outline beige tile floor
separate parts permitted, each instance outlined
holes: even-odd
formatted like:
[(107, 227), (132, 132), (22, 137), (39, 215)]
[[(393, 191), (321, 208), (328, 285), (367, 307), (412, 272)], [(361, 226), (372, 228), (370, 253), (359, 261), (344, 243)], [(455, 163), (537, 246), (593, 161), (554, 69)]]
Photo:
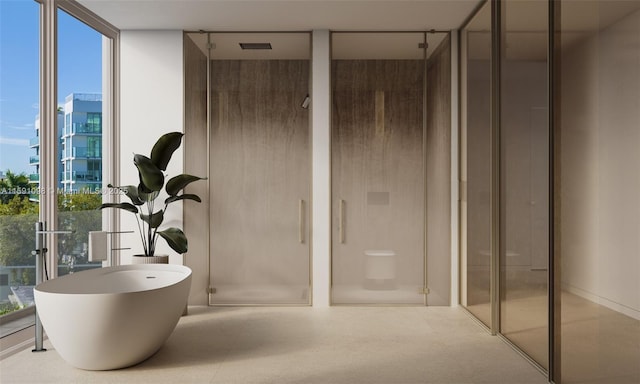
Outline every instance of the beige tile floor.
[[(610, 384), (640, 384), (640, 321), (563, 290), (561, 300), (561, 366), (562, 383), (569, 384), (603, 383)], [(502, 305), (507, 318), (502, 320), (503, 334), (526, 352), (530, 356), (544, 366), (548, 358), (547, 324), (547, 302), (546, 293), (531, 289), (527, 294), (522, 293), (515, 298), (508, 300)], [(469, 307), (469, 311), (485, 316), (491, 309), (487, 302)]]
[(1, 384), (18, 383), (335, 383), (386, 383), (547, 383), (546, 377), (497, 337), (492, 337), (462, 309), (443, 307), (335, 307), (324, 309), (305, 307), (191, 307), (189, 315), (182, 318), (173, 334), (157, 354), (136, 366), (116, 371), (94, 372), (80, 370), (67, 365), (47, 342), (48, 352), (34, 353), (26, 350), (0, 361), (0, 380)]

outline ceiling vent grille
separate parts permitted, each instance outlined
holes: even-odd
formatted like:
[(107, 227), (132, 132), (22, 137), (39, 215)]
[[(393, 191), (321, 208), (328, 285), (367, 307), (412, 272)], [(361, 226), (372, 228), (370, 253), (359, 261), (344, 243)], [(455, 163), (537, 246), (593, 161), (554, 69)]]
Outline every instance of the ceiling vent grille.
[(272, 48), (271, 43), (239, 43), (241, 49), (246, 50), (271, 50)]

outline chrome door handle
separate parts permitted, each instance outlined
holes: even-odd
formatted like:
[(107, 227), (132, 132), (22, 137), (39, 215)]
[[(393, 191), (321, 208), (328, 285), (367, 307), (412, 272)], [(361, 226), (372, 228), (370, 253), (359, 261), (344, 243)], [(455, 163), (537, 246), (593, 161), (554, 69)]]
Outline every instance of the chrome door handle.
[(344, 210), (345, 206), (345, 200), (341, 199), (339, 203), (339, 224), (338, 222), (339, 230), (339, 241), (341, 244), (345, 243), (345, 231), (344, 224), (345, 214)]
[(298, 217), (299, 237), (299, 243), (302, 244), (304, 243), (305, 235), (304, 210), (305, 205), (304, 200), (300, 199), (299, 202), (299, 213)]

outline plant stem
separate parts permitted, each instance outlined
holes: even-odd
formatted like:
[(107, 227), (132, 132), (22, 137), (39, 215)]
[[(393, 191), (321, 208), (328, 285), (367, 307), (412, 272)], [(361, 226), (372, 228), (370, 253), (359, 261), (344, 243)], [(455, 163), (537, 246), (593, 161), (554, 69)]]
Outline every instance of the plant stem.
[(140, 237), (141, 237), (142, 242), (145, 254), (145, 255), (148, 253), (146, 244), (145, 239), (143, 235), (143, 227), (141, 227), (140, 222), (140, 220), (137, 214), (136, 215), (136, 220), (138, 225)]
[(153, 248), (152, 252), (155, 253), (155, 248), (157, 241), (157, 228), (155, 228), (153, 232)]
[[(155, 248), (157, 240), (157, 228), (158, 230), (157, 226), (154, 230), (153, 235), (153, 248), (152, 252), (155, 253)], [(169, 205), (165, 203), (164, 209), (162, 210), (163, 214), (163, 218), (165, 213), (168, 206)]]
[(154, 254), (154, 249), (155, 247), (153, 242), (152, 233), (152, 228), (151, 226), (153, 210), (153, 200), (147, 204), (147, 205), (149, 217), (147, 225), (148, 225), (147, 230), (148, 241), (149, 247), (149, 252), (148, 256), (153, 256)]

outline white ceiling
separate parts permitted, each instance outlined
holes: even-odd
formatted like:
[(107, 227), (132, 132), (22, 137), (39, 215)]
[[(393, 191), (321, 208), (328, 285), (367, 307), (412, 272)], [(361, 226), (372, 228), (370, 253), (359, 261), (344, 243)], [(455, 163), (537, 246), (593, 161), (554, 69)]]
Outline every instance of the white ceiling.
[(172, 29), (196, 31), (200, 30), (221, 31), (306, 31), (314, 29), (349, 30), (401, 31), (416, 30), (443, 30), (458, 29), (482, 0), (79, 0), (80, 3), (121, 30), (134, 29)]
[[(188, 33), (189, 38), (197, 45), (206, 57), (207, 55), (207, 43), (210, 42), (212, 46), (211, 57), (214, 60), (253, 60), (258, 59), (267, 60), (271, 59), (292, 60), (307, 60), (311, 58), (311, 42), (309, 33), (199, 33)], [(273, 49), (267, 50), (242, 50), (239, 43), (270, 43)]]
[[(336, 31), (413, 31), (458, 29), (483, 0), (77, 0), (82, 4), (121, 30), (141, 29), (162, 30), (258, 32), (275, 31), (309, 31), (315, 29), (328, 29)], [(539, 0), (518, 0), (506, 4), (508, 55), (525, 59), (544, 58), (546, 54), (547, 2)], [(563, 44), (569, 44), (584, 35), (603, 28), (640, 8), (640, 0), (562, 0), (562, 11)], [(395, 50), (401, 55), (406, 55), (417, 43), (407, 36), (387, 36), (372, 40), (368, 35), (363, 41), (375, 41), (374, 46), (334, 42), (334, 54), (347, 57), (351, 53), (359, 57), (368, 57), (375, 51), (388, 55)], [(474, 57), (487, 56), (490, 51), (490, 35), (485, 32), (490, 30), (490, 8), (488, 2), (467, 27), (469, 31), (477, 32)], [(431, 35), (429, 49), (436, 48), (443, 36)], [(237, 46), (237, 37), (229, 36), (228, 47)], [(204, 40), (192, 36), (201, 49), (205, 49)], [(355, 34), (343, 37), (344, 41), (359, 39)], [(245, 53), (242, 57), (253, 54), (264, 58), (265, 52)], [(298, 45), (290, 43), (281, 45), (293, 48)], [(306, 55), (308, 51), (304, 48), (298, 51)], [(421, 56), (421, 51), (414, 49), (413, 53)], [(277, 40), (277, 36), (269, 36), (272, 42)], [(280, 57), (283, 51), (271, 53)], [(217, 54), (228, 55), (220, 49)], [(385, 49), (380, 49), (384, 42)]]

